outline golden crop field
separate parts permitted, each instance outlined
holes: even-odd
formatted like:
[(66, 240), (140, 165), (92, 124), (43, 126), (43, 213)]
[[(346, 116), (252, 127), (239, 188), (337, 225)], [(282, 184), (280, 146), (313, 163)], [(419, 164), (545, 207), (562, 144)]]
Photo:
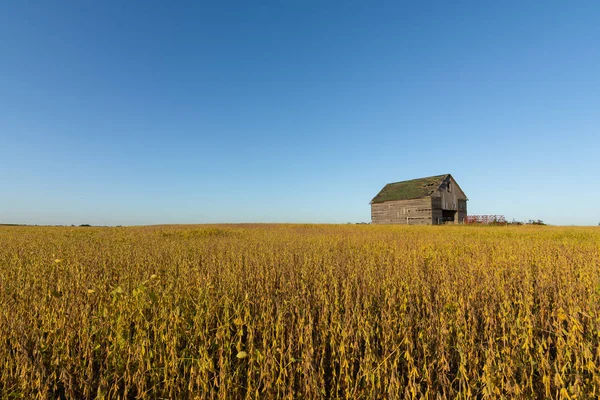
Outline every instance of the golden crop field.
[(227, 225), (109, 228), (0, 227), (0, 398), (105, 398), (234, 399), (241, 398), (491, 398), (598, 398), (600, 391), (600, 229), (547, 227), (413, 227), (337, 225)]

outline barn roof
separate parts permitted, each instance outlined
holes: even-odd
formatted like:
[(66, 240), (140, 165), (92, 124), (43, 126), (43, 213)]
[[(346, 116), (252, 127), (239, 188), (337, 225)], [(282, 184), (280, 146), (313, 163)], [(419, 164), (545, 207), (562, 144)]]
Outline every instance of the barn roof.
[(383, 188), (372, 200), (371, 203), (381, 203), (387, 201), (416, 199), (432, 195), (438, 188), (442, 182), (449, 174), (444, 174), (435, 176), (421, 178), (387, 184)]

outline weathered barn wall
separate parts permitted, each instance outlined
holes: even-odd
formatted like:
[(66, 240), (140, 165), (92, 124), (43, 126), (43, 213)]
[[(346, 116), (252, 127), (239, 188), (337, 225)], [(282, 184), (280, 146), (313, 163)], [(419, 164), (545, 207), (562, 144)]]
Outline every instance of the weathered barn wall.
[[(466, 196), (458, 186), (452, 177), (448, 177), (440, 186), (439, 189), (432, 194), (433, 202), (433, 207), (448, 210), (459, 210), (459, 200), (465, 200), (468, 198)], [(450, 191), (448, 191), (448, 184), (450, 184)]]
[[(432, 217), (434, 225), (443, 220), (443, 210), (450, 210), (457, 211), (454, 216), (454, 223), (462, 223), (467, 214), (467, 198), (451, 176), (449, 176), (432, 195), (432, 206), (433, 212)], [(449, 186), (451, 190), (447, 190)]]
[(426, 198), (406, 200), (389, 201), (382, 203), (375, 203), (371, 204), (371, 218), (373, 224), (418, 224), (416, 225), (432, 224), (432, 214), (431, 197)]

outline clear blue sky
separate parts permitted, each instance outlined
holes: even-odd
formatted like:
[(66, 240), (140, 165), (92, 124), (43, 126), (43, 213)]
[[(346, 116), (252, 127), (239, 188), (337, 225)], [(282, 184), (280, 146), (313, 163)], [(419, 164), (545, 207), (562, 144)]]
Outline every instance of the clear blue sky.
[(134, 224), (238, 222), (354, 222), (371, 220), (369, 202), (385, 183), (451, 172), (468, 195), (470, 214), (502, 214), (520, 220), (539, 218), (554, 224), (599, 224), (600, 216), (600, 3), (596, 1), (397, 2), (280, 0), (231, 2), (5, 1), (0, 6), (0, 222), (51, 224)]

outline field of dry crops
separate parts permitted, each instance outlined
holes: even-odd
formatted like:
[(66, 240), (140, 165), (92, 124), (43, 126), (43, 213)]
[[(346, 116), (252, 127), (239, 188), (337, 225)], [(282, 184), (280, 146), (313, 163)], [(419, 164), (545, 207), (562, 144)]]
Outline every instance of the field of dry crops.
[(0, 227), (0, 398), (222, 398), (596, 398), (600, 392), (600, 228), (506, 227), (414, 227), (295, 225), (177, 226), (122, 228)]

